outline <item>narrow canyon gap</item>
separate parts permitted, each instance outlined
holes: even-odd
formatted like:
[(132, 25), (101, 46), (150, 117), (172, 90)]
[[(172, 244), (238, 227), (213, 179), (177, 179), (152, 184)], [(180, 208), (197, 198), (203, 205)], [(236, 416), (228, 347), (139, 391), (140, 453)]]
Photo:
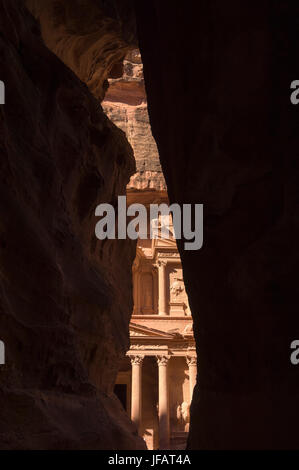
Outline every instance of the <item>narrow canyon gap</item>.
[[(289, 83), (299, 78), (298, 55), (298, 28), (299, 8), (291, 1), (262, 0), (258, 3), (214, 0), (189, 3), (152, 0), (75, 0), (71, 3), (67, 0), (0, 0), (0, 49), (1, 79), (6, 82), (7, 101), (0, 114), (1, 215), (0, 240), (1, 272), (0, 332), (6, 346), (7, 362), (0, 375), (1, 385), (0, 448), (141, 449), (145, 446), (112, 392), (119, 363), (129, 346), (128, 327), (133, 307), (131, 269), (136, 246), (128, 241), (96, 242), (94, 235), (94, 208), (101, 202), (115, 203), (117, 196), (125, 193), (127, 184), (135, 169), (133, 154), (124, 134), (105, 117), (100, 104), (106, 93), (108, 78), (117, 76), (117, 70), (129, 49), (136, 45), (135, 14), (143, 63), (153, 133), (156, 140), (171, 202), (204, 204), (204, 248), (198, 252), (187, 252), (179, 245), (194, 323), (199, 361), (199, 374), (191, 414), (190, 449), (297, 447), (299, 376), (289, 360), (291, 340), (299, 337), (297, 286), (298, 194), (298, 110), (289, 103)], [(37, 21), (22, 7), (25, 2)]]
[(299, 373), (289, 360), (291, 340), (299, 335), (297, 274), (298, 258), (298, 110), (290, 105), (290, 83), (299, 76), (298, 51), (299, 46), (298, 27), (299, 6), (290, 1), (200, 1), (191, 3), (152, 0), (135, 2), (140, 46), (142, 55), (152, 129), (156, 140), (171, 202), (204, 204), (204, 248), (197, 252), (186, 252), (179, 243), (196, 336), (199, 374), (191, 411), (191, 426), (188, 449), (253, 448), (298, 448), (299, 394)]

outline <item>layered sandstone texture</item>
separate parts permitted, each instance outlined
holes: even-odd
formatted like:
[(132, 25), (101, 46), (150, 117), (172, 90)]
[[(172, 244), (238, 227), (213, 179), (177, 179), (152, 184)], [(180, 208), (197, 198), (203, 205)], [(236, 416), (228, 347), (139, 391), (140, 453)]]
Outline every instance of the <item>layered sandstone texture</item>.
[(128, 139), (133, 148), (137, 169), (128, 186), (128, 190), (132, 192), (138, 190), (165, 191), (166, 187), (159, 160), (157, 148), (151, 132), (147, 107), (147, 102), (144, 84), (143, 69), (140, 52), (136, 47), (137, 42), (134, 9), (134, 2), (130, 0), (113, 0), (109, 2), (88, 0), (75, 0), (71, 2), (67, 0), (24, 0), (27, 6), (40, 24), (42, 36), (47, 46), (88, 86), (90, 90), (103, 104), (104, 110), (113, 122), (126, 133)]
[(135, 255), (135, 245), (129, 241), (98, 241), (95, 237), (95, 207), (102, 202), (115, 203), (117, 195), (125, 194), (126, 186), (135, 170), (133, 152), (124, 134), (105, 115), (99, 102), (88, 89), (42, 42), (37, 23), (19, 0), (0, 0), (0, 77), (6, 84), (6, 104), (0, 108), (0, 211), (0, 334), (6, 348), (6, 364), (0, 370), (0, 449), (130, 449), (145, 448), (143, 443), (112, 391), (119, 363), (129, 346), (128, 324), (132, 310), (131, 266)]
[(299, 76), (298, 52), (299, 48), (298, 24), (299, 6), (291, 0), (272, 2), (262, 0), (258, 3), (247, 0), (180, 2), (153, 0), (149, 2), (136, 2), (138, 31), (153, 134), (156, 139), (171, 202), (204, 204), (204, 247), (199, 251), (186, 251), (179, 245), (184, 271), (184, 278), (194, 319), (194, 327), (199, 359), (199, 373), (191, 411), (189, 449), (298, 448), (299, 396), (299, 370), (290, 363), (290, 342), (299, 337), (298, 294), (298, 186), (299, 110), (290, 104), (290, 82)]
[(130, 193), (141, 190), (161, 193), (160, 192), (166, 191), (166, 186), (160, 163), (159, 156), (156, 144), (152, 134), (149, 119), (143, 73), (143, 66), (139, 49), (133, 49), (126, 55), (118, 78), (114, 78), (109, 79), (109, 86), (103, 104), (103, 108), (112, 121), (125, 132), (128, 139), (133, 149), (136, 162), (136, 173), (133, 175), (127, 188)]

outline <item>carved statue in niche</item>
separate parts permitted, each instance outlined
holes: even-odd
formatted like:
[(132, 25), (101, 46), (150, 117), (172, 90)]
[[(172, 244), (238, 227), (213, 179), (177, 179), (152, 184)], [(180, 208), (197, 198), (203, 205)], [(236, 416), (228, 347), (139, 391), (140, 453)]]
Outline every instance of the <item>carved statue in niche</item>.
[(183, 279), (182, 279), (178, 277), (174, 277), (174, 281), (172, 282), (170, 290), (171, 294), (171, 297), (176, 300), (179, 298), (184, 291), (185, 290), (183, 282)]
[(140, 257), (138, 256), (136, 256), (132, 266), (132, 271), (133, 273), (137, 272), (140, 266)]
[(190, 317), (191, 313), (189, 305), (188, 298), (185, 287), (183, 277), (182, 268), (176, 267), (170, 272), (170, 276), (169, 280), (170, 284), (170, 304), (171, 314), (184, 316), (186, 315)]
[(190, 431), (189, 430), (190, 416), (190, 405), (186, 402), (184, 401), (182, 404), (177, 406), (177, 418), (179, 422), (183, 425), (186, 432)]
[(178, 268), (176, 268), (170, 274), (170, 302), (177, 303), (175, 304), (182, 303), (180, 304), (186, 303), (187, 298), (183, 279), (182, 269)]

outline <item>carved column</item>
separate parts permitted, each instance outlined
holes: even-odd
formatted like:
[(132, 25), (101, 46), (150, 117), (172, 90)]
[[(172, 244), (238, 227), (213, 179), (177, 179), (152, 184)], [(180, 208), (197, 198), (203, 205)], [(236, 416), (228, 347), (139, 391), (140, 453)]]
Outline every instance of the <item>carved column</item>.
[(139, 288), (139, 267), (140, 261), (138, 257), (136, 257), (133, 264), (132, 268), (133, 278), (133, 296), (134, 304), (133, 311), (133, 315), (138, 315), (139, 313), (139, 304), (138, 300)]
[(190, 404), (192, 399), (194, 387), (196, 383), (197, 373), (197, 357), (193, 356), (187, 356), (186, 358), (189, 369), (189, 376), (190, 396)]
[(169, 414), (168, 391), (168, 366), (167, 368), (169, 357), (167, 356), (157, 356), (158, 367), (159, 371), (159, 402), (158, 406), (159, 420), (159, 449), (169, 449), (170, 442), (169, 429)]
[(131, 400), (131, 418), (136, 425), (139, 433), (141, 421), (142, 394), (142, 366), (143, 356), (131, 356), (132, 372), (132, 377)]
[(158, 310), (159, 315), (167, 315), (166, 296), (166, 261), (162, 260), (158, 260), (156, 265), (158, 269)]

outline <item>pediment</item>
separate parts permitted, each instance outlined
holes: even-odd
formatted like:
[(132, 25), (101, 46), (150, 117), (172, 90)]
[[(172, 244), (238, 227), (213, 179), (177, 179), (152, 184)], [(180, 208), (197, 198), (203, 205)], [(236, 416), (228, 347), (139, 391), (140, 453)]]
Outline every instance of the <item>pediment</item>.
[(174, 339), (179, 337), (183, 336), (176, 332), (172, 333), (146, 327), (145, 326), (134, 323), (131, 322), (130, 325), (129, 329), (130, 333), (130, 337), (134, 337), (153, 338)]

